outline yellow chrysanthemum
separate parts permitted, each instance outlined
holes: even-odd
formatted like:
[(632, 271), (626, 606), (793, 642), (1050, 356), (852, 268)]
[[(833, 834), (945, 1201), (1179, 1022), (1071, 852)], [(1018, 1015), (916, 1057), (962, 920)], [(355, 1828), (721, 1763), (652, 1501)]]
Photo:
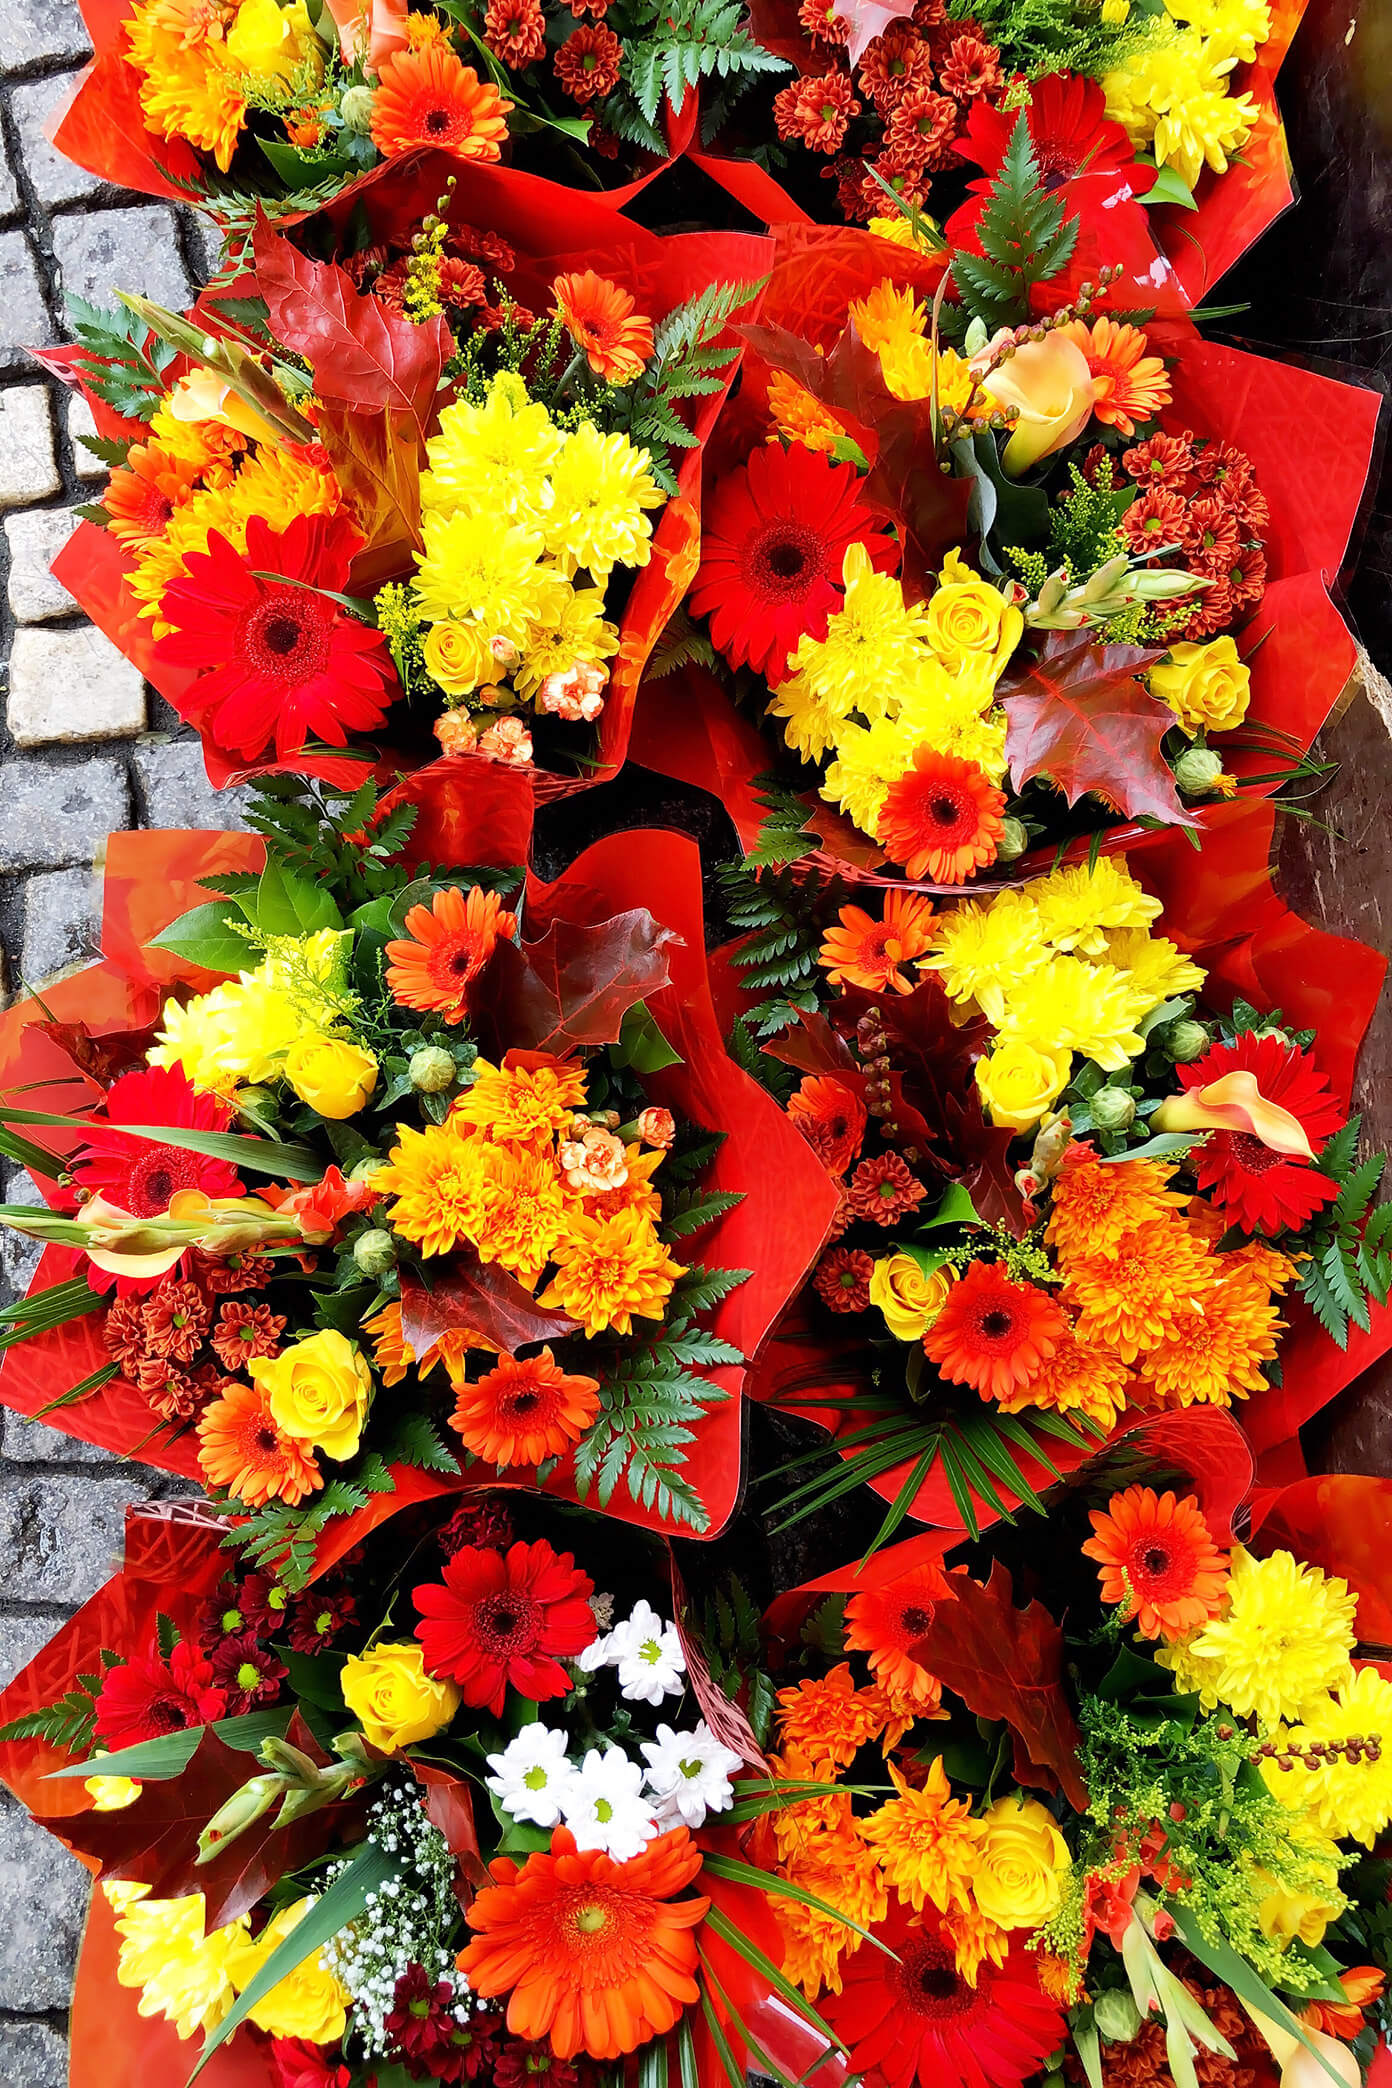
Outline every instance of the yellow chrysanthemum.
[(535, 529), (551, 502), (549, 474), (566, 441), (542, 403), (531, 399), (520, 376), (504, 371), (491, 380), (485, 402), (457, 401), (442, 411), (439, 431), (427, 444), (428, 468), (421, 479), (421, 498), (424, 509), (462, 509), (485, 518), (501, 516)]
[(1042, 933), (1057, 951), (1099, 957), (1106, 955), (1108, 930), (1147, 927), (1163, 911), (1161, 902), (1145, 892), (1121, 859), (1101, 855), (1095, 863), (1063, 866), (1029, 883), (1027, 890), (1036, 907)]
[(933, 947), (920, 961), (920, 969), (937, 972), (950, 999), (965, 1004), (975, 1003), (998, 1028), (1002, 1024), (1007, 999), (1016, 993), (1030, 975), (1042, 969), (1048, 956), (1037, 912), (1027, 891), (1006, 890), (989, 902), (969, 901), (938, 914), (932, 923)]
[(1129, 62), (1103, 78), (1107, 115), (1122, 123), (1135, 145), (1151, 145), (1158, 161), (1172, 166), (1191, 188), (1206, 165), (1218, 174), (1226, 171), (1230, 157), (1245, 145), (1258, 114), (1250, 95), (1230, 96), (1226, 79), (1246, 41), (1240, 26), (1235, 35), (1204, 37), (1190, 27), (1167, 39), (1149, 39)]
[(515, 1143), (543, 1142), (570, 1124), (574, 1111), (585, 1103), (587, 1094), (585, 1071), (579, 1063), (548, 1057), (535, 1064), (502, 1067), (480, 1058), (475, 1061), (473, 1083), (457, 1103), (452, 1114), (455, 1123), (472, 1127), (490, 1140)]
[(841, 725), (835, 738), (835, 759), (828, 765), (819, 793), (846, 813), (864, 833), (874, 836), (888, 788), (913, 765), (914, 754), (922, 739), (918, 731), (904, 722), (881, 719), (867, 727), (852, 722)]
[(841, 609), (830, 616), (825, 640), (803, 636), (792, 659), (793, 671), (804, 675), (812, 691), (834, 705), (873, 707), (885, 684), (910, 674), (922, 656), (925, 617), (921, 605), (907, 605), (898, 578), (876, 572), (863, 543), (849, 545), (843, 563), (844, 600)]
[(588, 1337), (611, 1328), (621, 1334), (631, 1333), (633, 1317), (660, 1320), (675, 1283), (685, 1271), (642, 1213), (625, 1209), (603, 1219), (570, 1213), (551, 1254), (557, 1271), (539, 1303), (560, 1309), (579, 1321)]
[(812, 1834), (782, 1863), (784, 1878), (835, 1912), (825, 1912), (781, 1894), (769, 1895), (783, 1937), (783, 1973), (813, 2001), (824, 1991), (842, 1992), (841, 1962), (862, 1946), (863, 1938), (850, 1922), (865, 1930), (887, 1916), (888, 1896), (876, 1854), (852, 1829)]
[(1107, 963), (1092, 964), (1077, 955), (1065, 954), (1050, 957), (1009, 992), (998, 1026), (1004, 1035), (1015, 1036), (1040, 1048), (1073, 1049), (1108, 1072), (1120, 1070), (1145, 1050), (1144, 1039), (1135, 1028), (1134, 1006), (1124, 976)]
[(522, 658), (511, 676), (514, 687), (525, 696), (533, 696), (550, 674), (562, 673), (580, 664), (596, 665), (612, 657), (618, 650), (619, 636), (616, 626), (604, 619), (604, 593), (598, 589), (576, 589), (567, 582), (546, 616), (529, 625), (522, 647)]
[(652, 475), (650, 455), (621, 433), (605, 435), (587, 421), (566, 436), (560, 456), (551, 468), (552, 504), (543, 522), (547, 549), (561, 570), (570, 574), (583, 567), (596, 582), (603, 582), (615, 565), (633, 568), (644, 566), (650, 557), (652, 526), (645, 511), (661, 506), (666, 497)]
[(135, 7), (126, 25), (127, 59), (138, 73), (140, 106), (151, 127), (166, 138), (180, 137), (212, 155), (221, 171), (227, 172), (246, 114), (247, 103), (239, 90), (236, 69), (227, 57), (223, 37), (236, 8), (204, 4), (204, 0), (147, 0)]
[(1253, 62), (1258, 48), (1268, 40), (1271, 32), (1271, 10), (1266, 0), (1166, 0), (1166, 10), (1173, 19), (1194, 29), (1204, 37), (1215, 37), (1224, 45), (1232, 48), (1244, 64)]
[(469, 614), (462, 620), (480, 625), (490, 639), (498, 638), (520, 646), (532, 621), (542, 613), (551, 576), (541, 563), (545, 546), (539, 529), (529, 525), (474, 515), (466, 510), (436, 510), (425, 513), (422, 522), (423, 549), (417, 554), (416, 596), (422, 616), (429, 621), (445, 621), (465, 607)]
[(205, 1900), (201, 1893), (166, 1901), (143, 1896), (127, 1902), (117, 1913), (116, 1928), (121, 1939), (116, 1979), (124, 1987), (141, 1989), (138, 2011), (142, 2017), (160, 2017), (173, 2023), (182, 2040), (219, 2027), (237, 1998), (232, 1969), (247, 1946), (248, 1923), (245, 1917), (205, 1935)]
[(863, 1838), (878, 1852), (886, 1882), (918, 1913), (930, 1903), (940, 1912), (968, 1906), (971, 1899), (971, 1882), (979, 1867), (986, 1830), (983, 1822), (972, 1818), (967, 1802), (954, 1798), (940, 1756), (933, 1762), (922, 1785), (912, 1788), (891, 1762), (890, 1773), (899, 1794), (862, 1823)]
[(1127, 1364), (1172, 1338), (1194, 1304), (1215, 1282), (1214, 1260), (1186, 1224), (1173, 1218), (1145, 1222), (1127, 1234), (1111, 1255), (1080, 1256), (1069, 1261), (1063, 1299), (1077, 1309), (1076, 1331), (1080, 1340), (1101, 1344)]
[[(1181, 1676), (1196, 1675), (1206, 1703), (1221, 1702), (1241, 1717), (1255, 1716), (1264, 1727), (1330, 1715), (1328, 1693), (1350, 1683), (1356, 1600), (1344, 1581), (1298, 1561), (1282, 1549), (1260, 1561), (1239, 1547), (1233, 1553), (1225, 1610), (1182, 1648), (1183, 1663), (1168, 1661), (1163, 1649), (1156, 1656)], [(1350, 1728), (1366, 1734), (1367, 1725)]]
[(1332, 1694), (1308, 1708), (1305, 1721), (1283, 1736), (1307, 1748), (1313, 1742), (1353, 1739), (1378, 1741), (1376, 1760), (1362, 1747), (1352, 1763), (1343, 1754), (1324, 1758), (1316, 1769), (1301, 1760), (1287, 1770), (1271, 1759), (1261, 1764), (1267, 1784), (1286, 1804), (1306, 1810), (1321, 1832), (1335, 1839), (1354, 1839), (1370, 1849), (1392, 1819), (1392, 1685), (1373, 1666), (1365, 1666), (1336, 1686)]
[(156, 636), (169, 630), (158, 614), (165, 587), (186, 572), (187, 554), (206, 550), (210, 533), (217, 531), (239, 552), (245, 549), (247, 524), (253, 516), (261, 516), (273, 531), (283, 531), (297, 516), (330, 515), (340, 508), (342, 495), (332, 472), (279, 447), (267, 446), (244, 458), (234, 478), (224, 485), (206, 485), (174, 511), (163, 534), (143, 550), (128, 579), (132, 592), (142, 603), (141, 615), (152, 618)]
[[(895, 244), (915, 251), (926, 252), (932, 250), (929, 239), (918, 235), (915, 229), (915, 221), (908, 214), (896, 211), (891, 217), (870, 217), (867, 230)], [(917, 220), (930, 235), (939, 231), (936, 221), (920, 212)]]
[(375, 1186), (397, 1199), (386, 1215), (397, 1231), (420, 1247), (426, 1257), (448, 1253), (463, 1240), (474, 1239), (483, 1157), (489, 1148), (451, 1118), (441, 1125), (418, 1130), (407, 1125), (397, 1125), (398, 1142), (392, 1149), (387, 1167), (375, 1177)]
[(1138, 1021), (1167, 999), (1200, 991), (1208, 974), (1166, 937), (1152, 935), (1142, 928), (1109, 929), (1106, 934), (1106, 960), (1125, 975)]
[(767, 706), (768, 715), (782, 722), (786, 744), (805, 760), (817, 761), (835, 745), (839, 728), (848, 720), (853, 704), (849, 694), (843, 693), (833, 700), (814, 690), (805, 675), (795, 674), (777, 687)]
[(479, 1168), (470, 1232), (482, 1262), (496, 1262), (511, 1273), (528, 1289), (534, 1286), (555, 1249), (566, 1221), (566, 1204), (556, 1163), (550, 1152), (533, 1153), (521, 1148), (484, 1146)]
[[(300, 2039), (317, 2044), (338, 2044), (345, 2033), (350, 1995), (324, 1963), (321, 1951), (315, 1951), (250, 2008), (247, 2020), (273, 2038)], [(232, 1973), (239, 1993), (245, 1991), (282, 1942), (294, 1931), (316, 1902), (309, 1896), (276, 1913), (253, 1944), (245, 1941), (233, 1962)]]

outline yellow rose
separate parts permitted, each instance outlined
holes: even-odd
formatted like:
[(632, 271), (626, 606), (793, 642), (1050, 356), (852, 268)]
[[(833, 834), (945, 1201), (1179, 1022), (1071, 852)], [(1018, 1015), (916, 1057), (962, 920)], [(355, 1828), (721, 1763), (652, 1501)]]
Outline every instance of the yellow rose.
[(357, 1453), (373, 1384), (370, 1368), (357, 1346), (335, 1329), (322, 1330), (290, 1346), (275, 1358), (255, 1358), (246, 1366), (251, 1378), (267, 1395), (274, 1420), (283, 1432), (341, 1462)]
[(387, 1755), (411, 1745), (428, 1739), (448, 1726), (462, 1702), (458, 1690), (451, 1684), (426, 1674), (422, 1649), (414, 1642), (381, 1642), (366, 1653), (347, 1658), (339, 1678), (345, 1702), (358, 1719), (367, 1741)]
[[(282, 1979), (249, 2011), (248, 2020), (273, 2038), (303, 2039), (315, 2044), (338, 2044), (345, 2034), (349, 1994), (316, 1951)], [(294, 1930), (316, 1902), (308, 1896), (277, 1913), (257, 1938), (238, 1951), (230, 1968), (232, 1983), (240, 1993), (246, 1989), (280, 1945)]]
[(870, 1302), (881, 1311), (891, 1334), (901, 1341), (916, 1341), (933, 1325), (945, 1302), (953, 1279), (951, 1270), (945, 1267), (925, 1276), (914, 1257), (900, 1250), (878, 1261), (873, 1268), (869, 1286)]
[(975, 1071), (976, 1083), (993, 1124), (1022, 1132), (1032, 1128), (1057, 1099), (1068, 1083), (1071, 1067), (1070, 1049), (1043, 1050), (1018, 1039), (999, 1039), (990, 1054), (977, 1061)]
[(1165, 702), (1188, 731), (1231, 731), (1244, 721), (1250, 700), (1250, 670), (1239, 658), (1233, 637), (1223, 636), (1205, 643), (1183, 642), (1171, 645), (1168, 659), (1151, 668), (1149, 679), (1150, 692)]
[(431, 625), (424, 641), (423, 656), (426, 670), (448, 695), (467, 695), (492, 678), (497, 664), (492, 653), (485, 629), (480, 625), (442, 620)]
[(293, 1043), (284, 1060), (284, 1075), (298, 1097), (323, 1117), (335, 1120), (350, 1118), (362, 1108), (376, 1087), (379, 1069), (373, 1056), (348, 1040), (315, 1034)]
[(1017, 1792), (998, 1799), (984, 1816), (985, 1836), (981, 1851), (981, 1866), (972, 1884), (979, 1911), (1001, 1928), (1036, 1928), (1051, 1917), (1060, 1904), (1064, 1878), (1071, 1861), (1066, 1843), (1045, 1806)]
[(1077, 345), (1055, 329), (1040, 340), (1018, 344), (1010, 358), (984, 373), (981, 387), (1001, 409), (1015, 409), (1016, 419), (1001, 460), (1008, 475), (1019, 476), (1081, 435), (1092, 413), (1097, 389), (1086, 357)]
[(1023, 615), (1017, 607), (1007, 603), (999, 591), (969, 569), (956, 549), (948, 554), (938, 578), (938, 587), (927, 605), (927, 639), (943, 666), (957, 671), (975, 656), (989, 656), (994, 666), (993, 681), (1009, 660), (1023, 633)]
[(1325, 1894), (1314, 1894), (1295, 1890), (1281, 1883), (1268, 1872), (1256, 1872), (1256, 1882), (1269, 1887), (1258, 1906), (1258, 1921), (1264, 1936), (1285, 1946), (1298, 1939), (1310, 1949), (1321, 1944), (1327, 1925), (1342, 1913), (1345, 1901), (1335, 1888)]
[[(225, 51), (235, 70), (267, 78), (288, 79), (305, 59), (319, 51), (303, 0), (297, 0), (290, 6), (282, 9), (275, 0), (243, 0), (225, 40)], [(312, 69), (321, 76), (322, 66)]]

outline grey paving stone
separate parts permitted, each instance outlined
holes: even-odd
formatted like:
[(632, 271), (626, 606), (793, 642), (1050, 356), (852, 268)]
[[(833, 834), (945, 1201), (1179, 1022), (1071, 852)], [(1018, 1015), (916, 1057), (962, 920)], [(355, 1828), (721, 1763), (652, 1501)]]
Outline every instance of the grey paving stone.
[(8, 1609), (0, 1617), (0, 1687), (7, 1687), (43, 1649), (61, 1626), (61, 1619), (56, 1615)]
[[(54, 1473), (38, 1465), (30, 1471), (0, 1473), (0, 1599), (77, 1605), (90, 1597), (115, 1571), (122, 1553), (126, 1508), (149, 1495), (148, 1475), (138, 1467), (111, 1467), (111, 1473)], [(7, 2000), (0, 1990), (0, 2007), (21, 2005)]]
[(43, 2022), (0, 2021), (0, 2078), (11, 2088), (67, 2088), (67, 2047), (62, 2036)]
[(14, 230), (0, 234), (0, 369), (19, 371), (31, 367), (28, 349), (53, 343), (55, 335), (43, 298), (33, 253), (22, 231)]
[(55, 630), (26, 626), (16, 633), (11, 656), (8, 723), (16, 744), (22, 749), (55, 742), (73, 743), (127, 737), (143, 730), (145, 723), (144, 685), (138, 670), (98, 631), (88, 624), (74, 629)]
[[(0, 2008), (22, 2014), (67, 2007), (88, 1892), (88, 1876), (81, 1866), (7, 1794), (0, 1812), (0, 1902), (7, 1916), (0, 1928)], [(26, 2080), (7, 2071), (1, 2077), (9, 2084)]]
[(191, 228), (193, 253), (198, 276), (201, 283), (208, 281), (216, 271), (220, 263), (222, 251), (222, 235), (210, 219), (200, 211), (191, 211), (188, 220)]
[(29, 509), (9, 516), (5, 524), (10, 553), (9, 600), (12, 612), (21, 623), (36, 623), (73, 613), (77, 605), (48, 568), (71, 534), (76, 521), (69, 509)]
[[(11, 1298), (26, 1294), (42, 1253), (42, 1244), (7, 1229), (0, 1230), (0, 1283)], [(44, 1201), (32, 1179), (23, 1168), (15, 1168), (7, 1171), (6, 1201), (12, 1204), (23, 1203), (37, 1207)]]
[(142, 823), (152, 828), (199, 828), (238, 831), (244, 827), (243, 811), (250, 797), (249, 785), (219, 791), (209, 782), (199, 740), (151, 739), (138, 742), (133, 751), (134, 765), (146, 812)]
[(90, 47), (75, 0), (9, 0), (0, 12), (0, 71), (10, 72), (40, 60), (70, 59), (76, 61), (86, 56)]
[(89, 864), (102, 852), (107, 834), (125, 827), (129, 812), (129, 795), (124, 766), (110, 757), (97, 756), (69, 765), (14, 758), (0, 766), (0, 873), (26, 868), (50, 869)]
[(11, 107), (19, 137), (24, 165), (40, 201), (49, 206), (75, 202), (87, 198), (102, 186), (98, 179), (59, 153), (48, 141), (44, 130), (49, 117), (70, 98), (74, 76), (61, 74), (43, 80), (16, 86), (11, 94)]
[[(0, 510), (21, 507), (60, 491), (60, 480), (55, 455), (51, 400), (44, 385), (11, 386), (0, 392)], [(1, 250), (8, 235), (0, 235)]]
[(83, 444), (82, 438), (95, 436), (96, 428), (90, 406), (79, 393), (64, 394), (63, 407), (68, 435), (72, 450), (75, 475), (83, 486), (103, 483), (108, 475), (108, 467)]
[(155, 302), (180, 311), (191, 301), (191, 288), (176, 245), (174, 214), (165, 207), (146, 205), (57, 218), (52, 229), (63, 289), (109, 308), (116, 288), (136, 289)]
[(91, 870), (67, 869), (37, 874), (29, 879), (24, 895), (21, 964), (24, 985), (38, 987), (57, 974), (90, 961), (96, 949), (100, 923), (98, 881)]
[(18, 215), (21, 209), (21, 201), (13, 173), (7, 162), (0, 158), (0, 217), (10, 217)]
[[(107, 1466), (133, 1476), (138, 1468), (114, 1464), (110, 1452), (64, 1433), (41, 1422), (33, 1422), (13, 1413), (5, 1413), (3, 1417), (4, 1456), (16, 1463), (38, 1467), (56, 1463)], [(131, 1483), (137, 1495), (141, 1490), (132, 1476)]]

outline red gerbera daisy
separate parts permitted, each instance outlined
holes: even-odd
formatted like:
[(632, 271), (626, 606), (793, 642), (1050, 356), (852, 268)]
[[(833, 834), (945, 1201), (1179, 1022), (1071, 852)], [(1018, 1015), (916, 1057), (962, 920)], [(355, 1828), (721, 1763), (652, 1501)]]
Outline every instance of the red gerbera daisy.
[(863, 542), (876, 569), (889, 570), (897, 559), (897, 546), (877, 525), (860, 498), (861, 476), (854, 468), (795, 444), (785, 451), (777, 445), (765, 445), (715, 487), (703, 517), (701, 564), (690, 596), (693, 612), (710, 620), (711, 641), (732, 665), (750, 665), (774, 686), (786, 678), (788, 657), (804, 634), (825, 638), (828, 617), (843, 601), (841, 578), (845, 552), (851, 543)]
[(125, 1133), (121, 1125), (223, 1131), (230, 1121), (230, 1108), (218, 1098), (197, 1092), (180, 1068), (156, 1068), (125, 1073), (113, 1083), (106, 1097), (105, 1121), (90, 1124), (87, 1140), (72, 1160), (71, 1171), (79, 1186), (141, 1219), (163, 1215), (177, 1191), (196, 1189), (214, 1197), (239, 1196), (245, 1192), (232, 1163)]
[(415, 1628), (430, 1672), (455, 1682), (468, 1704), (501, 1715), (508, 1686), (535, 1703), (567, 1693), (572, 1683), (560, 1661), (578, 1655), (598, 1634), (588, 1599), (594, 1586), (568, 1553), (557, 1554), (545, 1540), (532, 1543), (515, 1542), (506, 1553), (469, 1547), (456, 1552), (444, 1569), (443, 1583), (416, 1587), (413, 1597), (424, 1621)]
[(1004, 827), (1005, 797), (974, 761), (922, 747), (915, 753), (913, 766), (889, 788), (879, 816), (877, 837), (892, 861), (902, 863), (909, 879), (928, 878), (937, 883), (962, 883), (978, 868), (993, 863)]
[[(1220, 1131), (1211, 1134), (1196, 1156), (1198, 1184), (1243, 1232), (1272, 1234), (1303, 1225), (1337, 1195), (1337, 1185), (1307, 1161), (1275, 1152), (1250, 1132)], [(1251, 1073), (1261, 1097), (1298, 1120), (1314, 1152), (1345, 1125), (1345, 1116), (1308, 1052), (1276, 1036), (1259, 1037), (1249, 1030), (1229, 1043), (1217, 1042), (1198, 1060), (1177, 1070), (1184, 1090), (1204, 1088), (1236, 1070)]]
[(843, 1175), (859, 1154), (867, 1123), (867, 1112), (858, 1094), (848, 1084), (832, 1076), (813, 1075), (804, 1079), (788, 1105), (788, 1115), (832, 1175)]
[(259, 516), (248, 522), (245, 555), (218, 532), (210, 533), (207, 552), (186, 555), (187, 576), (172, 581), (163, 596), (162, 615), (174, 628), (156, 647), (161, 661), (198, 670), (181, 712), (224, 751), (251, 760), (273, 747), (279, 760), (299, 752), (312, 736), (342, 747), (350, 734), (369, 732), (381, 724), (398, 685), (386, 639), (342, 610), (326, 591), (343, 592), (361, 539), (345, 514), (330, 518), (298, 516), (279, 534)]
[(352, 2075), (348, 2064), (340, 2062), (336, 2048), (328, 2049), (300, 2039), (276, 2039), (270, 2045), (270, 2055), (275, 2071), (275, 2088), (349, 2088)]
[[(1030, 85), (1025, 117), (1043, 187), (1052, 192), (1080, 174), (1128, 175), (1134, 194), (1144, 193), (1155, 179), (1153, 169), (1136, 167), (1133, 147), (1123, 127), (1105, 116), (1105, 95), (1098, 81), (1069, 73), (1050, 74)], [(981, 167), (988, 180), (973, 186), (973, 193), (986, 191), (1003, 164), (1019, 110), (1004, 109), (979, 98), (973, 101), (963, 135), (957, 139), (958, 156)]]
[(1094, 1536), (1081, 1547), (1084, 1555), (1100, 1562), (1101, 1599), (1109, 1605), (1125, 1604), (1143, 1638), (1175, 1638), (1201, 1627), (1220, 1610), (1228, 1579), (1228, 1559), (1216, 1546), (1196, 1500), (1135, 1485), (1111, 1497), (1105, 1512), (1090, 1512)]
[(1066, 1330), (1066, 1322), (1055, 1300), (1036, 1286), (1011, 1280), (1003, 1264), (974, 1261), (952, 1288), (935, 1322), (922, 1339), (925, 1352), (947, 1379), (975, 1387), (985, 1399), (1002, 1398), (1029, 1382), (1054, 1353)]
[(817, 2004), (850, 2051), (850, 2069), (874, 2088), (1012, 2088), (1037, 2073), (1064, 2036), (1063, 2012), (1041, 1992), (1034, 1958), (1013, 1946), (1000, 1968), (984, 1959), (972, 1986), (958, 1970), (952, 1943), (932, 1924), (913, 1920), (901, 1905), (874, 1932), (896, 1955), (865, 1948), (844, 1961), (844, 1989)]
[(226, 1714), (226, 1696), (215, 1685), (211, 1666), (188, 1641), (178, 1642), (166, 1662), (153, 1652), (106, 1671), (96, 1703), (94, 1735), (110, 1753), (217, 1720)]

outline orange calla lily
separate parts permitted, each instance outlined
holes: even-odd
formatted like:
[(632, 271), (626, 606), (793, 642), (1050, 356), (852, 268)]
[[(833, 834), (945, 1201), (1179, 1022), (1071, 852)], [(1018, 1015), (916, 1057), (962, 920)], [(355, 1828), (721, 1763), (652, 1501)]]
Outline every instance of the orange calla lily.
[(1158, 1130), (1169, 1132), (1215, 1129), (1245, 1133), (1256, 1138), (1272, 1152), (1313, 1162), (1315, 1155), (1305, 1130), (1297, 1118), (1262, 1095), (1253, 1072), (1239, 1068), (1206, 1085), (1166, 1099), (1151, 1121)]

